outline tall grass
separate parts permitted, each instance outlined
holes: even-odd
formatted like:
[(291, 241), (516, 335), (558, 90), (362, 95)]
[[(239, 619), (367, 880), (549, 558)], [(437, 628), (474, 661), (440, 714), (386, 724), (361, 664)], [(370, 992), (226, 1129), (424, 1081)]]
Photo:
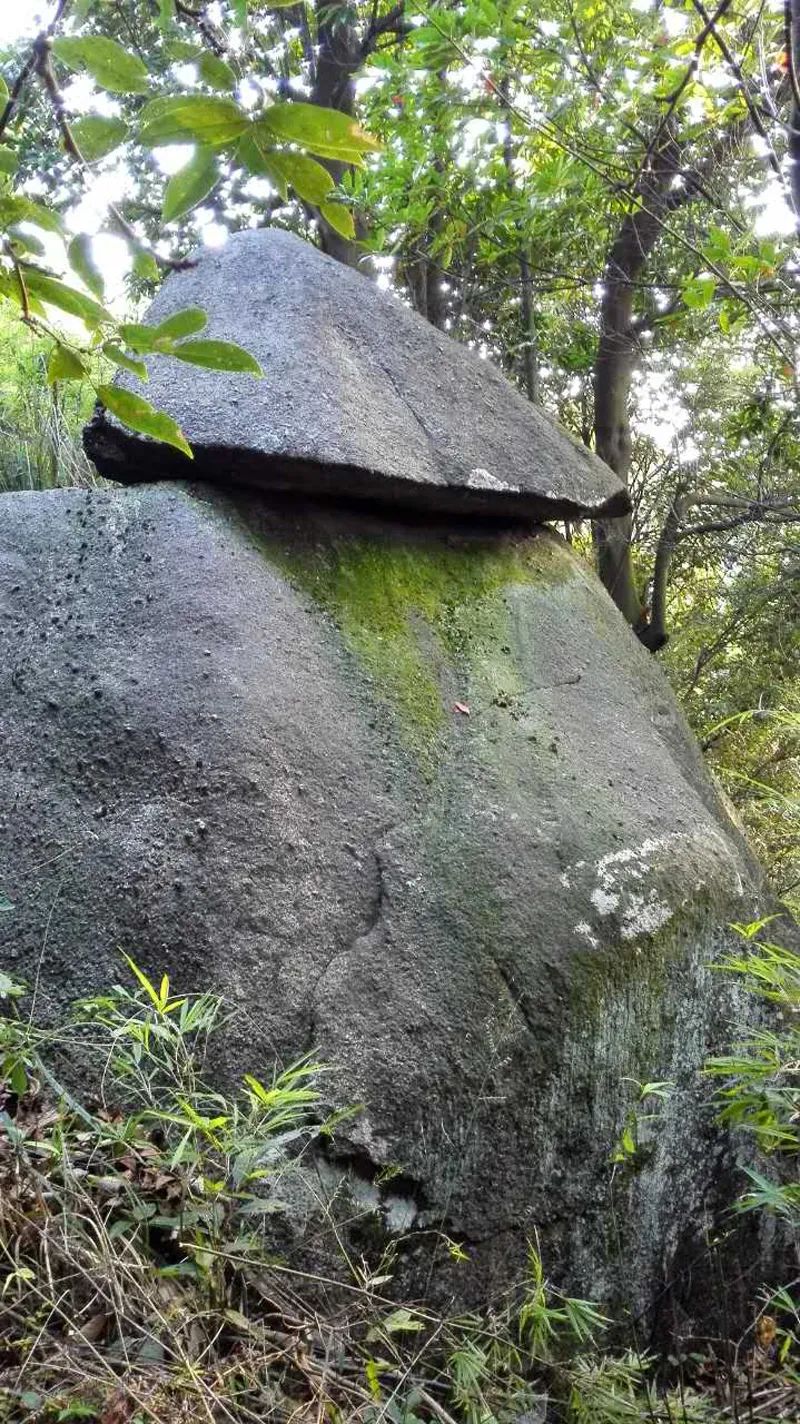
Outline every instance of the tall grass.
[(86, 486), (98, 483), (98, 478), (82, 450), (81, 429), (92, 412), (93, 393), (86, 383), (59, 383), (55, 388), (48, 385), (46, 377), (47, 354), (44, 343), (15, 319), (0, 312), (0, 492), (57, 488), (61, 486)]

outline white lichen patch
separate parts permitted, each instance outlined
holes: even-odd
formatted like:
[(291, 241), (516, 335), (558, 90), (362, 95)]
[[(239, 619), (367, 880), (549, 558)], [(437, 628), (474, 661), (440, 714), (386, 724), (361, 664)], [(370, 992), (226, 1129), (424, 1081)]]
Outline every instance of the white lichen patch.
[(494, 475), (488, 470), (482, 467), (476, 467), (469, 471), (466, 481), (469, 488), (492, 490), (504, 492), (516, 492), (519, 486), (510, 484)]
[(606, 916), (611, 914), (618, 908), (620, 899), (619, 894), (613, 893), (608, 893), (603, 887), (597, 887), (591, 893), (590, 899), (593, 905), (601, 916)]
[(575, 926), (575, 932), (585, 938), (591, 944), (593, 948), (599, 948), (600, 941), (592, 931), (590, 926), (586, 922), (582, 921)]
[(559, 876), (564, 889), (585, 890), (591, 913), (576, 926), (576, 932), (595, 946), (600, 922), (605, 921), (603, 937), (607, 939), (610, 928), (625, 942), (654, 934), (703, 886), (724, 884), (727, 891), (742, 895), (744, 887), (737, 865), (734, 849), (723, 835), (713, 827), (700, 825), (693, 830), (649, 837), (634, 845), (626, 846), (608, 853), (592, 863), (582, 860), (574, 862)]
[(620, 932), (623, 940), (629, 940), (654, 933), (670, 920), (674, 913), (673, 909), (659, 900), (654, 890), (646, 899), (640, 895), (631, 894), (627, 902), (621, 919)]

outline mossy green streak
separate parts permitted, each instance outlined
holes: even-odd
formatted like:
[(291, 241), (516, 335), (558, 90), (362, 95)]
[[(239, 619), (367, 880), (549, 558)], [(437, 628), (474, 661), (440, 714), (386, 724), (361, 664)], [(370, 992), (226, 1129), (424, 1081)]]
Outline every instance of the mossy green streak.
[(374, 683), (374, 692), (397, 713), (401, 738), (417, 756), (427, 775), (434, 771), (441, 735), (449, 714), (445, 683), (464, 690), (487, 704), (513, 698), (521, 689), (511, 625), (509, 596), (515, 585), (556, 585), (572, 574), (568, 553), (552, 538), (544, 534), (478, 540), (471, 538), (377, 536), (364, 538), (337, 537), (291, 549), (268, 541), (266, 550), (294, 583), (305, 589), (334, 620), (348, 649), (358, 658)]

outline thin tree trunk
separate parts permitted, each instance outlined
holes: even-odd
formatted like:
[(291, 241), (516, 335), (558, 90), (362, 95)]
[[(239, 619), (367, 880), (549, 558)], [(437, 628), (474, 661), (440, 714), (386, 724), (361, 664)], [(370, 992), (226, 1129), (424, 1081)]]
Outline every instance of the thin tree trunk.
[[(354, 76), (362, 60), (362, 43), (355, 25), (340, 23), (339, 11), (331, 14), (331, 7), (323, 3), (317, 3), (317, 49), (314, 78), (310, 99), (310, 103), (340, 111), (350, 116), (355, 116), (355, 89)], [(356, 242), (338, 233), (320, 216), (320, 234), (322, 250), (345, 265), (356, 268), (362, 254)], [(338, 185), (349, 166), (340, 161), (320, 159)], [(359, 231), (360, 222), (356, 215), (356, 237), (365, 235)]]
[[(373, 52), (381, 36), (402, 36), (409, 28), (405, 15), (405, 0), (399, 0), (379, 18), (375, 4), (369, 24), (362, 34), (350, 16), (356, 14), (325, 0), (314, 0), (316, 24), (316, 44), (312, 42), (307, 16), (304, 12), (303, 42), (312, 76), (310, 102), (355, 117), (355, 75)], [(343, 236), (330, 226), (320, 213), (321, 246), (326, 253), (346, 265), (363, 270), (363, 252), (358, 244), (367, 236), (366, 224), (360, 213), (354, 213), (356, 240)], [(333, 160), (319, 159), (338, 184), (348, 169), (348, 164)]]
[[(520, 273), (520, 299), (522, 368), (526, 393), (531, 403), (537, 403), (539, 394), (538, 383), (536, 330), (533, 297), (533, 289), (530, 264), (521, 224), (515, 222), (519, 245), (517, 261)], [(498, 87), (498, 93), (504, 103), (506, 114), (503, 151), (508, 193), (513, 198), (517, 188), (513, 164), (512, 111), (510, 97), (510, 77), (505, 73)]]
[(530, 264), (527, 254), (521, 249), (519, 259), (521, 282), (521, 305), (523, 336), (523, 366), (527, 397), (533, 403), (539, 403), (539, 387), (537, 363), (538, 347), (533, 298), (533, 289)]
[[(636, 205), (624, 218), (611, 249), (606, 266), (600, 317), (600, 335), (594, 373), (594, 432), (596, 452), (627, 485), (629, 475), (632, 445), (629, 405), (632, 380), (639, 346), (633, 320), (633, 303), (636, 286), (657, 243), (670, 202), (673, 181), (679, 170), (679, 147), (668, 134), (652, 155), (651, 165), (640, 181)], [(641, 636), (647, 627), (647, 616), (635, 582), (631, 552), (631, 515), (622, 518), (595, 521), (593, 532), (599, 572), (602, 582), (629, 623)]]
[(785, 0), (785, 41), (792, 97), (789, 117), (787, 146), (789, 161), (789, 185), (793, 203), (796, 223), (800, 226), (800, 0)]
[(655, 651), (668, 641), (666, 621), (667, 609), (667, 598), (670, 569), (678, 542), (689, 498), (684, 487), (679, 484), (674, 493), (657, 546), (654, 566), (650, 618), (648, 624), (640, 633), (640, 638), (651, 651)]

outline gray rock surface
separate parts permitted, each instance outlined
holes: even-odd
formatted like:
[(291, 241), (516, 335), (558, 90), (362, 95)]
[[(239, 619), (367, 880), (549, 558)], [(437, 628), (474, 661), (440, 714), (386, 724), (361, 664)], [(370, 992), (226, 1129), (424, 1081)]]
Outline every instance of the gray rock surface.
[[(264, 380), (201, 370), (167, 357), (148, 358), (151, 378), (146, 397), (178, 421), (194, 450), (194, 469), (183, 455), (125, 432), (114, 420), (102, 415), (87, 429), (87, 451), (104, 476), (127, 483), (163, 477), (205, 479), (215, 484), (313, 491), (349, 498), (452, 511), (471, 511), (531, 520), (626, 511), (629, 497), (613, 472), (539, 409), (527, 402), (493, 366), (439, 332), (395, 298), (288, 232), (265, 229), (235, 234), (220, 251), (203, 251), (194, 268), (170, 275), (147, 314), (153, 326), (184, 307), (201, 307), (209, 314), (208, 336), (239, 342), (262, 362)], [(135, 379), (122, 374), (121, 383), (142, 390)]]
[[(410, 523), (239, 494), (235, 503), (206, 488), (163, 484), (124, 491), (13, 494), (0, 500), (0, 888), (15, 907), (0, 917), (3, 969), (39, 982), (40, 1011), (119, 980), (121, 948), (154, 975), (167, 969), (179, 990), (221, 987), (234, 1013), (225, 1036), (225, 1071), (263, 1073), (313, 1047), (337, 1069), (327, 1088), (335, 1104), (364, 1103), (322, 1171), (384, 1217), (386, 1230), (427, 1229), (400, 1250), (404, 1287), (463, 1299), (506, 1287), (524, 1271), (526, 1238), (537, 1229), (548, 1266), (574, 1289), (651, 1313), (666, 1280), (688, 1262), (693, 1290), (707, 1261), (703, 1237), (716, 1190), (724, 1194), (725, 1149), (707, 1113), (682, 1092), (667, 1103), (637, 1170), (617, 1175), (612, 1228), (609, 1157), (637, 1080), (667, 1079), (685, 1087), (708, 1050), (729, 1032), (725, 983), (707, 967), (725, 946), (728, 922), (754, 916), (762, 899), (758, 871), (716, 796), (665, 679), (589, 573), (554, 535)], [(475, 1269), (455, 1266), (445, 1248), (428, 1249), (440, 1229), (462, 1243)]]

